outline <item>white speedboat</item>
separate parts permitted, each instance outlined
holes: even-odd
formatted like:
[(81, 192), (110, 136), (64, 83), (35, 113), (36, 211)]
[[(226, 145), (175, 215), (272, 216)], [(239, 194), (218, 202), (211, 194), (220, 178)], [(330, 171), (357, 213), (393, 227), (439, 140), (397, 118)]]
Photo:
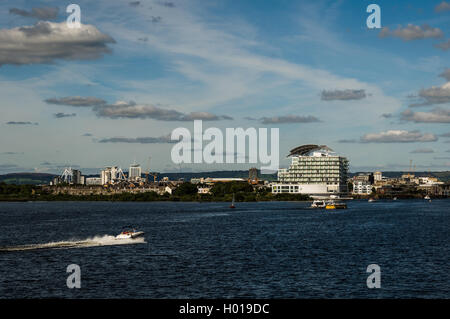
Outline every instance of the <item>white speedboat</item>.
[(144, 232), (142, 231), (137, 231), (134, 229), (129, 229), (122, 231), (120, 234), (115, 237), (115, 239), (132, 239), (140, 237), (144, 235)]
[(311, 208), (325, 208), (326, 206), (326, 202), (323, 200), (314, 200), (312, 204), (311, 203)]

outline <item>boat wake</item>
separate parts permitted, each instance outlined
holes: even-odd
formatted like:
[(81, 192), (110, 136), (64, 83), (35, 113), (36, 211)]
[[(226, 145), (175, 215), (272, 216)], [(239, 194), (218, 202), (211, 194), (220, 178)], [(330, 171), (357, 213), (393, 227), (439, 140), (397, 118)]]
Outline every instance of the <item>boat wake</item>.
[(48, 249), (61, 249), (82, 248), (86, 247), (107, 246), (121, 245), (140, 244), (145, 244), (146, 242), (144, 237), (133, 238), (125, 239), (116, 239), (115, 236), (107, 235), (102, 236), (97, 236), (81, 240), (70, 240), (66, 241), (52, 242), (41, 244), (18, 245), (14, 246), (8, 246), (0, 247), (0, 252), (25, 251), (29, 250)]

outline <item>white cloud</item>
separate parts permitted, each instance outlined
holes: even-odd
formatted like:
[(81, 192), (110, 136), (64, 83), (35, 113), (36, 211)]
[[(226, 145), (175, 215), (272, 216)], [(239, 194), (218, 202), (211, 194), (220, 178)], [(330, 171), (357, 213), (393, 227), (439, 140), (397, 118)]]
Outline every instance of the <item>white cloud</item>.
[(439, 12), (450, 11), (450, 3), (446, 2), (447, 1), (443, 1), (435, 7), (435, 11), (439, 13)]
[(321, 99), (324, 100), (328, 101), (335, 100), (358, 100), (366, 98), (367, 94), (366, 96), (365, 90), (361, 89), (362, 90), (356, 90), (349, 89), (345, 90), (331, 90), (327, 91), (327, 90), (322, 91), (321, 95)]
[(69, 28), (65, 22), (57, 23), (41, 21), (32, 26), (17, 27), (12, 29), (0, 29), (0, 66), (6, 64), (11, 64), (20, 65), (24, 64), (47, 63), (52, 62), (58, 59), (74, 60), (81, 59), (95, 59), (100, 57), (104, 54), (110, 52), (110, 48), (106, 45), (115, 42), (110, 36), (102, 33), (95, 27), (91, 25), (83, 25), (79, 28)]
[(221, 21), (214, 21), (210, 23), (199, 14), (199, 8), (195, 11), (190, 8), (191, 2), (156, 14), (162, 14), (164, 22), (160, 27), (149, 30), (141, 31), (138, 26), (144, 25), (151, 15), (156, 13), (140, 11), (133, 21), (135, 28), (122, 24), (102, 24), (121, 42), (135, 43), (140, 39), (146, 38), (146, 42), (138, 41), (150, 50), (162, 52), (168, 57), (172, 58), (173, 68), (183, 74), (207, 84), (207, 88), (202, 93), (208, 94), (212, 89), (217, 96), (223, 96), (224, 100), (211, 97), (210, 106), (237, 98), (257, 90), (261, 93), (265, 91), (266, 85), (271, 81), (287, 84), (299, 81), (306, 87), (318, 90), (329, 89), (344, 90), (350, 87), (356, 90), (364, 90), (372, 92), (376, 97), (373, 102), (379, 105), (399, 105), (397, 100), (384, 96), (383, 92), (376, 86), (351, 78), (339, 76), (327, 70), (264, 55), (256, 53), (258, 48), (270, 50), (269, 44), (262, 44), (255, 41), (255, 31), (244, 23), (240, 24)]
[(439, 76), (445, 78), (449, 83), (450, 81), (450, 68), (448, 68), (445, 70), (440, 74), (439, 75)]
[(450, 40), (448, 40), (446, 41), (435, 44), (434, 43), (434, 47), (435, 47), (442, 50), (446, 51), (450, 49)]

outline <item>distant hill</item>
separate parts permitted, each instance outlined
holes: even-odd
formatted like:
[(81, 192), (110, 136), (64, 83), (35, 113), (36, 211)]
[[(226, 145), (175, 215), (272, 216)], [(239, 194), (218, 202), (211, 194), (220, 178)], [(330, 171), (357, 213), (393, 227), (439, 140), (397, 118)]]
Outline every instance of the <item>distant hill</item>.
[[(248, 178), (249, 174), (248, 170), (244, 170), (240, 171), (220, 171), (198, 172), (190, 172), (168, 173), (160, 173), (158, 176), (158, 180), (168, 176), (170, 180), (177, 180), (182, 178), (186, 181), (190, 181), (191, 178), (202, 178), (200, 177), (209, 178), (207, 177), (214, 178)], [(267, 180), (276, 180), (278, 174), (265, 174), (261, 175), (259, 170), (258, 175), (260, 179)]]
[[(432, 172), (428, 171), (426, 172), (414, 172), (415, 177), (416, 176), (423, 176), (436, 177), (440, 180), (444, 182), (449, 182), (450, 180), (450, 171)], [(406, 173), (408, 172), (406, 172), (400, 171), (402, 172), (396, 171), (388, 171), (384, 172), (383, 170), (382, 175), (389, 178), (397, 178)], [(350, 173), (349, 176), (352, 177), (356, 175), (361, 174), (360, 172), (355, 172), (357, 173)]]
[(35, 185), (42, 184), (48, 184), (56, 175), (52, 174), (42, 173), (8, 173), (10, 174), (0, 175), (0, 181), (9, 184), (15, 184), (19, 185), (26, 184), (31, 184)]
[[(176, 180), (183, 179), (188, 182), (192, 178), (208, 177), (215, 178), (223, 178), (227, 177), (232, 178), (248, 178), (248, 170), (242, 170), (240, 171), (221, 171), (199, 172), (188, 172), (166, 173), (160, 173), (157, 178), (159, 181), (163, 177), (167, 177), (171, 180)], [(57, 175), (44, 173), (9, 173), (11, 174), (0, 175), (0, 181), (9, 184), (31, 184), (35, 185), (42, 184), (47, 184)], [(415, 176), (427, 176), (436, 177), (445, 182), (450, 182), (450, 171), (443, 171), (441, 172), (415, 172)], [(259, 179), (273, 181), (277, 179), (277, 174), (265, 174), (261, 175), (259, 172)], [(382, 172), (384, 176), (391, 178), (400, 177), (404, 172), (393, 171), (389, 172)], [(359, 172), (349, 174), (350, 178), (361, 173)], [(98, 177), (98, 175), (89, 175), (85, 177)]]
[[(178, 173), (160, 173), (158, 179), (163, 178), (161, 177), (166, 176), (173, 180), (177, 180), (184, 177), (184, 180), (188, 181), (192, 178), (207, 177), (222, 178), (226, 177), (235, 178), (248, 178), (248, 171), (246, 170), (244, 171), (218, 171), (206, 172), (186, 173), (182, 172)], [(441, 172), (415, 172), (414, 174), (417, 176), (424, 176), (437, 177), (442, 181), (446, 182), (450, 181), (450, 171), (445, 171)], [(406, 172), (400, 171), (390, 171), (386, 172), (382, 172), (383, 176), (391, 178), (397, 178), (402, 176)], [(263, 174), (262, 176), (258, 170), (258, 175), (260, 179), (266, 180), (273, 181), (277, 179), (277, 174)], [(350, 177), (367, 172), (357, 172), (353, 173), (348, 173)]]

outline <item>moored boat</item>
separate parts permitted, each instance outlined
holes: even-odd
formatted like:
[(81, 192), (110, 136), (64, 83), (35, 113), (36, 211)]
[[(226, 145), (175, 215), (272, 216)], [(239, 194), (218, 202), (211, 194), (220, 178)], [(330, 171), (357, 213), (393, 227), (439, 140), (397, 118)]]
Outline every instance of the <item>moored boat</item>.
[(325, 208), (330, 210), (331, 209), (345, 209), (347, 208), (347, 204), (342, 202), (328, 201)]
[(233, 192), (232, 204), (231, 202), (230, 208), (233, 209), (235, 208), (235, 203), (234, 205), (235, 201), (235, 195)]
[(323, 200), (314, 200), (311, 205), (310, 207), (313, 208), (325, 208), (326, 206), (326, 202)]

